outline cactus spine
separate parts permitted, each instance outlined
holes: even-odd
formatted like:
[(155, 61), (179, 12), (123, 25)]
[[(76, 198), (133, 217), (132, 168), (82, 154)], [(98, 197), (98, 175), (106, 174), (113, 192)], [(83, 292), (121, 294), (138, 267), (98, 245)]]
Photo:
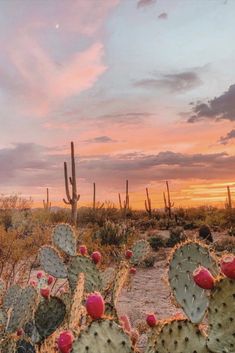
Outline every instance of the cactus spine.
[[(67, 200), (64, 198), (63, 200), (65, 204), (70, 205), (71, 205), (71, 220), (74, 225), (76, 225), (77, 221), (77, 204), (80, 198), (80, 196), (77, 192), (76, 177), (75, 158), (74, 151), (74, 144), (75, 143), (71, 142), (71, 160), (72, 176), (68, 179), (67, 162), (64, 162), (64, 170), (65, 188), (66, 192)], [(70, 195), (69, 184), (69, 180), (72, 188), (72, 196)]]
[(149, 217), (153, 216), (152, 215), (151, 198), (150, 200), (148, 188), (146, 188), (146, 194), (147, 200), (145, 200), (145, 207), (147, 214), (148, 212)]
[(50, 211), (51, 207), (51, 204), (49, 194), (49, 190), (47, 187), (46, 191), (47, 197), (46, 196), (46, 200), (47, 201), (43, 200), (43, 206), (46, 211)]

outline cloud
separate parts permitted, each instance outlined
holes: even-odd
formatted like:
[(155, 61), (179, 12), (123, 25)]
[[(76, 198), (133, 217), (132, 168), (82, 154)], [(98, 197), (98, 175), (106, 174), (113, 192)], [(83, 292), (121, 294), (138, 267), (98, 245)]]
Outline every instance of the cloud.
[(208, 103), (204, 103), (198, 102), (193, 108), (193, 114), (188, 120), (188, 122), (193, 123), (205, 119), (221, 120), (224, 119), (232, 121), (235, 121), (235, 83), (229, 87), (229, 89), (220, 96), (208, 101)]
[(235, 129), (232, 129), (231, 131), (226, 134), (226, 136), (222, 137), (224, 136), (221, 136), (218, 142), (221, 144), (225, 145), (230, 142), (230, 140), (235, 138)]
[(135, 82), (134, 86), (153, 90), (161, 88), (165, 89), (171, 92), (184, 91), (188, 91), (186, 90), (192, 89), (198, 86), (202, 83), (197, 73), (196, 73), (192, 71), (187, 71), (182, 73), (174, 74), (166, 74), (161, 76), (163, 77), (154, 79), (156, 78), (145, 79)]
[[(174, 180), (204, 179), (213, 180), (220, 180), (234, 177), (235, 159), (235, 155), (229, 155), (225, 153), (203, 154), (190, 154), (178, 153), (170, 151), (164, 151), (154, 154), (146, 154), (139, 152), (126, 153), (113, 155), (109, 154), (103, 155), (77, 155), (76, 159), (77, 169), (77, 177), (84, 182), (89, 184), (96, 180), (102, 188), (109, 187), (115, 191), (123, 180), (129, 178), (134, 188), (144, 185), (152, 181), (160, 181), (169, 179)], [(1, 167), (0, 182), (2, 186), (10, 186), (13, 192), (15, 186), (20, 187), (29, 188), (50, 186), (63, 188), (64, 181), (63, 170), (63, 160), (70, 161), (70, 156), (64, 153), (58, 148), (53, 149), (31, 143), (18, 143), (9, 148), (0, 149), (0, 163)]]
[(45, 50), (41, 47), (37, 41), (26, 34), (22, 34), (15, 45), (9, 48), (9, 60), (15, 71), (14, 76), (7, 73), (3, 76), (0, 72), (0, 86), (6, 89), (9, 95), (13, 95), (16, 102), (27, 115), (32, 115), (40, 117), (45, 116), (63, 103), (65, 99), (78, 94), (92, 87), (98, 78), (107, 68), (102, 64), (103, 46), (101, 43), (95, 43), (83, 51), (74, 54), (62, 65), (58, 66)]
[(138, 0), (137, 7), (137, 8), (141, 8), (152, 5), (156, 3), (156, 0)]
[(168, 18), (168, 14), (165, 12), (162, 13), (157, 17), (162, 20), (166, 20)]
[(89, 143), (110, 143), (117, 142), (111, 138), (107, 136), (97, 136), (97, 137), (85, 140), (84, 142)]

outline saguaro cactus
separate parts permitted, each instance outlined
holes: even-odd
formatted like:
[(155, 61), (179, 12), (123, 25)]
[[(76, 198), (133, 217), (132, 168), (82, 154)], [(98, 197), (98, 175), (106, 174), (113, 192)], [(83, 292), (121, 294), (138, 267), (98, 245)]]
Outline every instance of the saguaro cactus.
[(151, 199), (150, 199), (149, 195), (148, 188), (146, 188), (146, 194), (147, 200), (145, 200), (145, 207), (147, 214), (148, 212), (149, 217), (153, 216), (152, 215)]
[(232, 201), (230, 188), (231, 187), (227, 186), (227, 196), (228, 194), (226, 202), (225, 207), (230, 210), (232, 209)]
[[(65, 188), (66, 192), (67, 200), (64, 198), (63, 200), (65, 204), (71, 205), (71, 220), (74, 225), (76, 225), (77, 219), (77, 205), (79, 198), (80, 200), (80, 195), (77, 193), (76, 176), (75, 160), (74, 151), (74, 144), (75, 143), (71, 142), (71, 160), (72, 176), (68, 178), (67, 164), (68, 163), (64, 162), (64, 168)], [(69, 180), (72, 187), (72, 196), (70, 195), (69, 184)]]
[(49, 196), (49, 190), (48, 188), (46, 189), (47, 195), (46, 200), (47, 201), (43, 200), (43, 206), (45, 210), (49, 211), (51, 208), (51, 204)]
[(120, 193), (118, 194), (119, 198), (119, 201), (120, 209), (124, 211), (125, 215), (126, 215), (126, 214), (129, 209), (129, 183), (127, 179), (126, 181), (126, 189), (125, 200), (124, 200), (122, 204), (122, 202)]
[(102, 209), (104, 207), (104, 203), (102, 203), (102, 204), (98, 202), (97, 204), (96, 199), (96, 184), (94, 181), (93, 186), (93, 205), (92, 207), (94, 212), (98, 209)]
[(167, 212), (170, 219), (172, 216), (172, 207), (174, 207), (174, 203), (171, 200), (170, 195), (169, 184), (167, 180), (166, 182), (167, 194), (167, 198), (165, 192), (163, 194), (164, 201), (166, 214)]

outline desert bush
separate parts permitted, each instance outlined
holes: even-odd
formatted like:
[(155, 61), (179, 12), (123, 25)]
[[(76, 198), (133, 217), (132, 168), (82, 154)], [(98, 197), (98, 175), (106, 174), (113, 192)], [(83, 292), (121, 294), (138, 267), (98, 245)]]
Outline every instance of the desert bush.
[(149, 267), (153, 267), (156, 260), (156, 257), (152, 255), (150, 256), (145, 259), (144, 259), (143, 263), (144, 267), (149, 268)]
[(179, 227), (179, 226), (170, 229), (170, 236), (166, 243), (166, 246), (169, 247), (173, 247), (177, 244), (186, 239), (183, 227)]
[(115, 245), (119, 246), (122, 244), (127, 242), (128, 237), (129, 237), (133, 234), (134, 230), (133, 228), (128, 226), (128, 225), (123, 223), (121, 224), (114, 224), (116, 223), (110, 221), (106, 221), (103, 227), (101, 228), (96, 232), (94, 237), (100, 239), (101, 246), (102, 245)]
[(215, 242), (214, 241), (213, 247), (215, 250), (216, 251), (221, 252), (225, 251), (226, 252), (231, 252), (235, 254), (235, 238), (228, 236), (223, 236), (223, 237)]
[(199, 229), (199, 238), (201, 238), (201, 239), (209, 242), (213, 242), (212, 234), (209, 226), (204, 224), (205, 225), (202, 225)]
[(151, 247), (154, 251), (158, 251), (160, 248), (165, 247), (166, 243), (166, 242), (167, 241), (160, 236), (156, 235), (151, 237), (148, 239), (148, 241)]

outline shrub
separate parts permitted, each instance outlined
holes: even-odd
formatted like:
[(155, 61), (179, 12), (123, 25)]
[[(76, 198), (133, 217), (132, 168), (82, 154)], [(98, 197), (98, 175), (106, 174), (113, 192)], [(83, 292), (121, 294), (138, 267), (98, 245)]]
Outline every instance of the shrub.
[(170, 229), (170, 238), (167, 240), (166, 245), (168, 247), (173, 247), (180, 242), (185, 240), (186, 239), (184, 231), (185, 230), (181, 227), (175, 227)]
[(110, 221), (106, 221), (103, 227), (95, 233), (95, 238), (100, 240), (101, 245), (116, 245), (118, 246), (122, 244), (127, 242), (128, 237), (129, 237), (133, 234), (134, 230), (134, 229), (130, 227), (126, 224), (114, 224), (116, 223)]
[(209, 242), (213, 242), (212, 234), (210, 229), (209, 226), (205, 225), (202, 225), (199, 229), (199, 238), (200, 238), (204, 240)]
[(156, 258), (155, 256), (151, 256), (147, 257), (143, 262), (143, 265), (148, 268), (149, 267), (153, 267), (155, 262)]
[(157, 236), (153, 236), (149, 239), (148, 240), (151, 247), (154, 251), (158, 251), (160, 248), (165, 247), (165, 243), (166, 243), (164, 239), (160, 236), (156, 235)]

